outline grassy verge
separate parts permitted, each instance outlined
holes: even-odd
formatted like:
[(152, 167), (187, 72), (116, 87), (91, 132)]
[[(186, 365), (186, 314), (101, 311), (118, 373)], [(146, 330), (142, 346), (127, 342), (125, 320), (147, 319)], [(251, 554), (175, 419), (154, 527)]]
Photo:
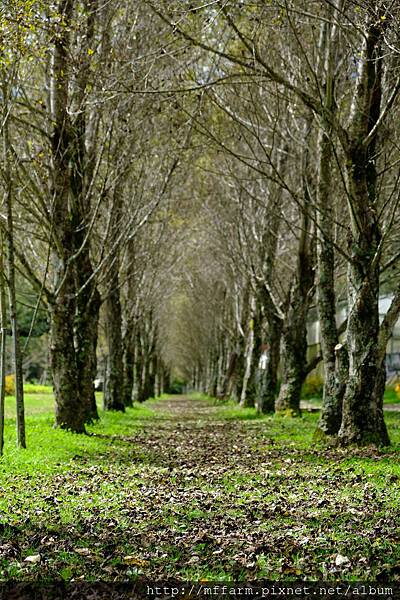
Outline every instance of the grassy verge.
[[(384, 404), (400, 404), (400, 397), (398, 393), (392, 389), (386, 389), (384, 395)], [(317, 405), (320, 405), (322, 401), (322, 395), (317, 397), (305, 397), (303, 398), (306, 402)]]

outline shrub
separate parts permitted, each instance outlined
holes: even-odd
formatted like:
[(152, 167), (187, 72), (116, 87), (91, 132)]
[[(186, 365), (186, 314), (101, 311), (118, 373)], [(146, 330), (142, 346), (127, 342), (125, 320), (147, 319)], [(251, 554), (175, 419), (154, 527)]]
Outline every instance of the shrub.
[(324, 386), (323, 378), (318, 374), (312, 374), (307, 377), (303, 386), (302, 393), (303, 398), (309, 398), (322, 397), (323, 393), (323, 384)]
[(7, 375), (5, 378), (5, 395), (8, 396), (14, 396), (15, 394), (15, 379), (14, 375)]
[(172, 394), (182, 394), (184, 389), (185, 383), (183, 379), (177, 377), (172, 380), (168, 389), (166, 392)]

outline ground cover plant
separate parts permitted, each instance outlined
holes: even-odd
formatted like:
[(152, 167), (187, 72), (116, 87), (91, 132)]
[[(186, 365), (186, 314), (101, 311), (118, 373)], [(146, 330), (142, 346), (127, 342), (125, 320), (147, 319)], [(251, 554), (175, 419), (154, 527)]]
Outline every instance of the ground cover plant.
[(312, 443), (317, 414), (307, 412), (298, 420), (256, 415), (255, 408), (240, 409), (232, 403), (220, 403), (202, 396), (164, 398), (128, 409), (126, 414), (107, 412), (98, 423), (89, 427), (89, 436), (81, 436), (52, 428), (51, 397), (39, 409), (33, 395), (27, 395), (28, 450), (13, 450), (14, 419), (6, 419), (7, 447), (0, 466), (0, 575), (2, 580), (115, 580), (134, 579), (141, 575), (162, 578), (229, 580), (269, 579), (392, 580), (400, 579), (400, 465), (397, 458), (400, 447), (400, 415), (392, 412), (386, 416), (393, 444), (388, 448), (342, 449), (322, 447)]

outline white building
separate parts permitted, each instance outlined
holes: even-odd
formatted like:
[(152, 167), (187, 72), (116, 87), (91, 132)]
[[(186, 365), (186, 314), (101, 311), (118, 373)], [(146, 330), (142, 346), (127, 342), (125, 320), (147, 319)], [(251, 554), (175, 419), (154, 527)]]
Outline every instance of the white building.
[[(394, 327), (391, 339), (389, 341), (387, 348), (386, 362), (388, 377), (400, 371), (400, 318)], [(312, 358), (319, 350), (321, 337), (320, 330), (320, 321), (311, 319), (307, 326), (307, 339), (309, 350), (309, 358)], [(392, 299), (392, 295), (385, 295), (380, 298), (379, 303), (379, 307), (380, 321), (382, 321), (391, 303)], [(339, 306), (336, 317), (338, 327), (347, 317), (348, 308), (346, 304), (342, 302)]]

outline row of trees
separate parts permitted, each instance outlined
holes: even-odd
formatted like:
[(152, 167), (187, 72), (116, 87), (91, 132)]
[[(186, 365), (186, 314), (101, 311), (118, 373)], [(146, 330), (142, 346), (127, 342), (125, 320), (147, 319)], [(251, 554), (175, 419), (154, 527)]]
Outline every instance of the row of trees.
[[(50, 361), (56, 401), (56, 424), (79, 433), (98, 416), (93, 383), (98, 373), (99, 341), (106, 354), (104, 408), (123, 411), (135, 395), (140, 401), (161, 391), (175, 371), (200, 388), (225, 397), (235, 395), (242, 404), (255, 402), (260, 411), (299, 415), (301, 386), (318, 359), (324, 359), (324, 404), (319, 427), (323, 435), (337, 435), (342, 443), (389, 443), (382, 410), (386, 345), (400, 312), (399, 263), (399, 152), (397, 143), (400, 81), (398, 31), (400, 7), (397, 2), (333, 0), (328, 2), (298, 0), (206, 3), (144, 0), (133, 5), (127, 0), (59, 0), (55, 2), (8, 0), (2, 7), (1, 71), (3, 152), (1, 161), (4, 196), (1, 224), (7, 267), (2, 281), (9, 287), (9, 316), (5, 314), (4, 285), (2, 299), (3, 357), (7, 319), (11, 319), (16, 362), (20, 444), (24, 446), (21, 362), (16, 313), (16, 269), (35, 290), (38, 308), (44, 302), (50, 322)], [(312, 307), (317, 307), (321, 328), (321, 357), (307, 363), (306, 321)], [(393, 292), (393, 302), (383, 322), (379, 322), (378, 300), (381, 287)], [(348, 308), (347, 322), (337, 325), (337, 305), (345, 297)], [(266, 347), (270, 358), (261, 376), (257, 364)]]
[[(255, 399), (260, 411), (276, 410), (286, 414), (299, 414), (300, 392), (305, 378), (320, 357), (324, 367), (324, 401), (319, 427), (322, 434), (338, 436), (342, 443), (389, 443), (382, 407), (385, 382), (385, 356), (387, 343), (400, 312), (400, 290), (398, 282), (399, 158), (397, 141), (399, 116), (399, 4), (395, 2), (294, 2), (218, 2), (205, 6), (188, 3), (148, 3), (182, 45), (188, 43), (198, 49), (200, 68), (192, 73), (193, 84), (202, 90), (206, 99), (202, 119), (197, 120), (198, 133), (211, 145), (213, 154), (198, 168), (207, 173), (208, 187), (206, 204), (215, 236), (212, 243), (217, 264), (224, 264), (224, 277), (213, 278), (208, 289), (220, 306), (210, 343), (207, 327), (203, 326), (203, 353), (193, 352), (193, 380), (214, 393), (229, 395), (234, 385), (241, 404)], [(321, 331), (321, 356), (307, 364), (306, 321), (311, 306), (317, 307)], [(198, 300), (210, 267), (206, 267), (190, 307), (201, 314), (195, 323), (210, 323)], [(393, 294), (392, 303), (382, 323), (379, 319), (378, 296), (383, 288)], [(338, 325), (336, 318), (338, 303), (344, 299), (348, 307), (346, 322)], [(267, 347), (269, 356), (267, 368), (261, 376), (258, 367), (261, 351)], [(282, 382), (278, 394), (278, 367)], [(203, 78), (206, 64), (210, 80)]]
[[(154, 95), (148, 85), (149, 74), (154, 87), (171, 74), (172, 56), (162, 57), (157, 38), (158, 18), (148, 15), (143, 4), (133, 7), (126, 1), (103, 3), (93, 0), (63, 0), (53, 3), (12, 1), (3, 3), (1, 53), (4, 212), (1, 226), (7, 246), (8, 269), (3, 279), (10, 291), (9, 315), (2, 301), (3, 350), (10, 320), (12, 324), (17, 390), (19, 445), (25, 446), (21, 355), (16, 315), (15, 272), (19, 271), (36, 292), (37, 304), (46, 306), (50, 328), (49, 356), (56, 403), (56, 425), (78, 432), (85, 431), (85, 424), (98, 418), (93, 385), (98, 373), (97, 354), (100, 330), (107, 351), (104, 408), (122, 410), (132, 402), (133, 383), (140, 401), (154, 394), (156, 379), (160, 388), (166, 371), (157, 354), (157, 326), (154, 315), (160, 265), (159, 257), (165, 243), (170, 220), (170, 193), (180, 169), (180, 161), (190, 130), (190, 122), (178, 114), (173, 95)], [(3, 360), (3, 408), (5, 369)]]

